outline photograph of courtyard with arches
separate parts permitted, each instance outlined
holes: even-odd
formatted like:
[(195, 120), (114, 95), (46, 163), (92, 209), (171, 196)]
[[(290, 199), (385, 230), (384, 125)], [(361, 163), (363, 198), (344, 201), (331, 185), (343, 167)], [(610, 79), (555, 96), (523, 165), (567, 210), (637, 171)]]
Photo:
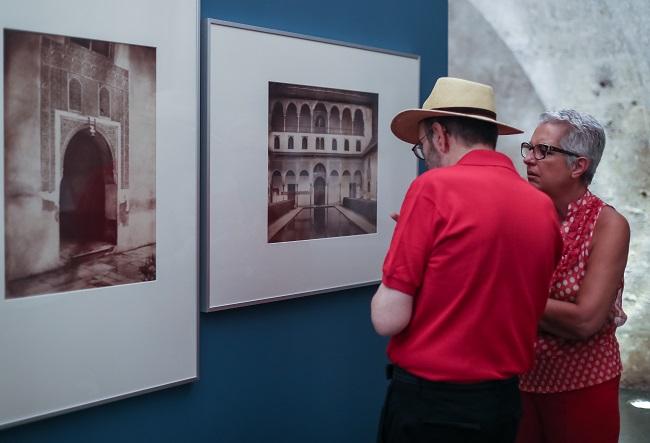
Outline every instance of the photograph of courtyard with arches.
[(4, 178), (5, 298), (55, 293), (155, 280), (156, 212), (156, 48), (83, 38), (4, 29)]
[(313, 86), (269, 82), (268, 181), (268, 242), (272, 243), (375, 233), (377, 229), (377, 94)]

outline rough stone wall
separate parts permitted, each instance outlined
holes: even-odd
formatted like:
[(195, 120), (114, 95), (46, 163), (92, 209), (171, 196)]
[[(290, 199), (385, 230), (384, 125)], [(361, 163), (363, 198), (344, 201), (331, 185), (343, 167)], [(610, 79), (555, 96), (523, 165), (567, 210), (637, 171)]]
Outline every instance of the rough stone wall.
[[(129, 143), (128, 149), (123, 150), (122, 163), (122, 176), (129, 177), (122, 182), (123, 193), (123, 197), (120, 201), (122, 215), (128, 212), (128, 224), (120, 223), (122, 238), (120, 244), (125, 250), (156, 242), (156, 175), (157, 171), (156, 156), (156, 122), (157, 118), (156, 99), (158, 92), (156, 86), (156, 49), (142, 46), (116, 44), (115, 65), (129, 71), (129, 95), (125, 110), (127, 118), (123, 128), (123, 140)], [(175, 165), (160, 165), (164, 169), (158, 169), (158, 174), (164, 180), (173, 180), (176, 175)]]
[[(54, 115), (57, 110), (67, 111), (70, 107), (68, 103), (67, 84), (73, 77), (81, 83), (80, 111), (83, 116), (99, 117), (99, 91), (101, 86), (108, 92), (113, 103), (110, 107), (110, 119), (125, 127), (128, 122), (128, 114), (123, 104), (128, 104), (128, 71), (116, 66), (107, 58), (75, 44), (66, 43), (63, 37), (43, 35), (41, 39), (41, 74), (40, 96), (41, 128), (41, 159), (48, 159), (50, 163), (42, 165), (43, 190), (53, 192), (57, 186), (57, 176), (55, 170), (55, 157), (62, 153), (55, 153), (55, 134)], [(128, 138), (123, 140), (121, 158), (128, 158)], [(128, 188), (128, 174), (122, 174), (122, 188)], [(120, 165), (123, 171), (125, 165)]]
[(523, 169), (517, 145), (530, 137), (540, 111), (568, 107), (591, 113), (606, 127), (608, 139), (605, 151), (591, 189), (626, 216), (632, 228), (631, 248), (625, 278), (624, 307), (630, 319), (618, 332), (624, 366), (623, 385), (630, 387), (650, 389), (650, 293), (650, 237), (647, 229), (650, 206), (650, 125), (648, 111), (650, 107), (650, 38), (645, 22), (650, 15), (650, 3), (645, 0), (596, 0), (589, 2), (568, 2), (564, 0), (504, 0), (497, 2), (486, 0), (450, 0), (449, 7), (449, 75), (489, 83), (496, 87), (498, 118), (527, 131), (521, 136), (501, 137), (497, 148), (509, 154), (522, 173)]
[[(42, 181), (42, 166), (51, 164), (47, 158), (42, 162), (41, 140), (42, 134), (40, 129), (42, 116), (39, 111), (40, 97), (40, 37), (34, 34), (25, 34), (5, 31), (4, 106), (4, 162), (5, 184), (4, 188), (5, 220), (5, 281), (56, 267), (59, 263), (58, 244), (52, 245), (52, 238), (58, 238), (57, 208), (41, 195)], [(29, 230), (23, 229), (26, 225), (29, 220)]]

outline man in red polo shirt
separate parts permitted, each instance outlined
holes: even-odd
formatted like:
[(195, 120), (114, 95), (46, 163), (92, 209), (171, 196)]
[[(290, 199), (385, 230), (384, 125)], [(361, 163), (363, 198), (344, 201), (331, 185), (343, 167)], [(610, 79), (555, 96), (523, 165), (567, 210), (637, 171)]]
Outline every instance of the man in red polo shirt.
[(496, 120), (493, 90), (488, 85), (452, 78), (439, 78), (423, 108), (403, 111), (393, 119), (391, 129), (398, 138), (414, 144), (414, 154), (425, 161), (429, 170), (413, 181), (405, 197), (383, 269), (382, 283), (372, 300), (371, 313), (373, 324), (379, 334), (391, 336), (388, 348), (391, 378), (379, 429), (379, 442), (514, 442), (520, 411), (517, 377), (531, 367), (537, 326), (546, 304), (550, 279), (559, 258), (562, 246), (557, 215), (551, 200), (519, 177), (509, 157), (495, 151), (497, 136), (523, 132)]

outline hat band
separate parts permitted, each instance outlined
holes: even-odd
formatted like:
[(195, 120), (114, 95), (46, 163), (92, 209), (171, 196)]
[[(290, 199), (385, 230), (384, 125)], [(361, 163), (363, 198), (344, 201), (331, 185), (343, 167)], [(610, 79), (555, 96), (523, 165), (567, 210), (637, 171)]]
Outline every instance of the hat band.
[(469, 107), (447, 107), (443, 108), (435, 108), (431, 110), (436, 110), (453, 112), (457, 113), (478, 115), (480, 116), (487, 117), (491, 119), (496, 120), (496, 113), (486, 109)]

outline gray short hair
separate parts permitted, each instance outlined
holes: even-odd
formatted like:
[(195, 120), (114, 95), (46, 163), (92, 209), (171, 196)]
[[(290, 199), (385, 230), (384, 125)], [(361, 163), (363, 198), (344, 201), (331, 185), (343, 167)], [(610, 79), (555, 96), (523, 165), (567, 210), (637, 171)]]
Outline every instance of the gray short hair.
[[(583, 177), (586, 184), (590, 184), (594, 176), (603, 153), (606, 141), (606, 137), (605, 132), (602, 126), (593, 116), (570, 109), (564, 109), (559, 111), (549, 112), (545, 112), (540, 115), (540, 124), (547, 123), (565, 123), (569, 125), (570, 129), (560, 142), (560, 148), (573, 152), (590, 159), (590, 164)], [(577, 158), (572, 156), (566, 156), (568, 166), (573, 165)]]

